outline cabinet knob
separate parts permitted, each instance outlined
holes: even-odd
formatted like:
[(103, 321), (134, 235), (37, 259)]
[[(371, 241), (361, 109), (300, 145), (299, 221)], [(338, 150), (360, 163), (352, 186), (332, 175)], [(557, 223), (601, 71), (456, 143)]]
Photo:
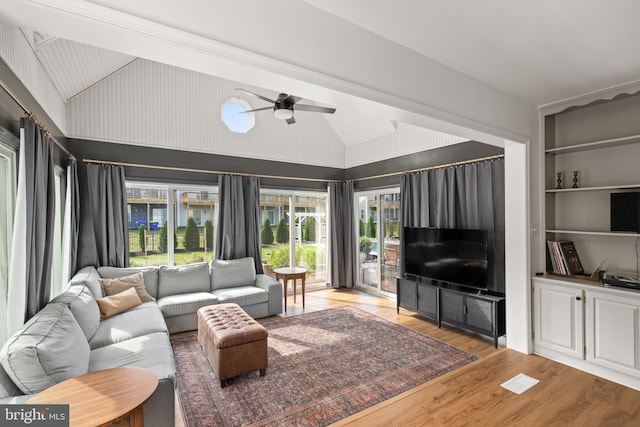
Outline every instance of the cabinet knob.
[(581, 301), (581, 297), (579, 296), (577, 296), (575, 297), (576, 301)]

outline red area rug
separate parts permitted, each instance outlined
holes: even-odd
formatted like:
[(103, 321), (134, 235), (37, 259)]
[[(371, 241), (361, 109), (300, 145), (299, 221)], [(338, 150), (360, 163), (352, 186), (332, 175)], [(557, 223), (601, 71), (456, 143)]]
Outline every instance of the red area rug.
[(228, 386), (222, 389), (194, 334), (172, 339), (177, 367), (180, 400), (186, 424), (190, 427), (221, 426), (324, 426), (360, 411), (473, 361), (476, 357), (437, 340), (354, 307), (346, 306), (337, 308), (283, 318), (275, 317), (259, 320), (268, 329), (268, 348), (269, 366), (265, 377), (258, 377), (258, 371), (230, 380)]

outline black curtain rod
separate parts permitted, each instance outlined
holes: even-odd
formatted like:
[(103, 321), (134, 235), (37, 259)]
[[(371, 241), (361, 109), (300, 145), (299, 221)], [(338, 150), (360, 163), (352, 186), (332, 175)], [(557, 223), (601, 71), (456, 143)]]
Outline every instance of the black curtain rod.
[(26, 107), (9, 88), (4, 81), (0, 80), (0, 86), (9, 96), (23, 111), (26, 115), (30, 118), (41, 128), (46, 132), (47, 136), (49, 136), (59, 148), (65, 152), (71, 160), (76, 160), (75, 156), (65, 147), (56, 139), (52, 136), (50, 131), (40, 122), (35, 114), (30, 111)]

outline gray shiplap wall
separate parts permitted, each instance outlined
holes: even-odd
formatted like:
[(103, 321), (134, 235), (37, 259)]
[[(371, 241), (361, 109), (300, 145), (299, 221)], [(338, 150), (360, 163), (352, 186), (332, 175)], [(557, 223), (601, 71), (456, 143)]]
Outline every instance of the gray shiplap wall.
[[(362, 179), (383, 174), (400, 172), (489, 156), (503, 154), (503, 149), (473, 141), (399, 157), (352, 168), (343, 169), (239, 157), (127, 145), (76, 139), (67, 139), (68, 147), (77, 158), (157, 166), (164, 166), (211, 171), (225, 171), (231, 173), (244, 173), (260, 175), (274, 175), (291, 177), (291, 179), (261, 179), (261, 187), (265, 188), (326, 191), (327, 181), (308, 181), (296, 179), (300, 177), (324, 180), (355, 180), (356, 191), (400, 185), (400, 175), (373, 179)], [(217, 181), (217, 174), (155, 169), (140, 167), (125, 167), (127, 180), (172, 183), (216, 185)]]

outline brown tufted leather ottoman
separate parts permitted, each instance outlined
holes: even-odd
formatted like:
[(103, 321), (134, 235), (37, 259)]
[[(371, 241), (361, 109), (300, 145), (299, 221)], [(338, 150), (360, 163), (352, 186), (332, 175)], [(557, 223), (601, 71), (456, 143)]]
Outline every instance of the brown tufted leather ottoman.
[(236, 304), (232, 303), (204, 306), (197, 311), (198, 323), (198, 339), (210, 364), (218, 376), (221, 382), (221, 387), (226, 387), (228, 379), (256, 370), (260, 370), (260, 376), (264, 376), (268, 365), (267, 348), (267, 331)]

